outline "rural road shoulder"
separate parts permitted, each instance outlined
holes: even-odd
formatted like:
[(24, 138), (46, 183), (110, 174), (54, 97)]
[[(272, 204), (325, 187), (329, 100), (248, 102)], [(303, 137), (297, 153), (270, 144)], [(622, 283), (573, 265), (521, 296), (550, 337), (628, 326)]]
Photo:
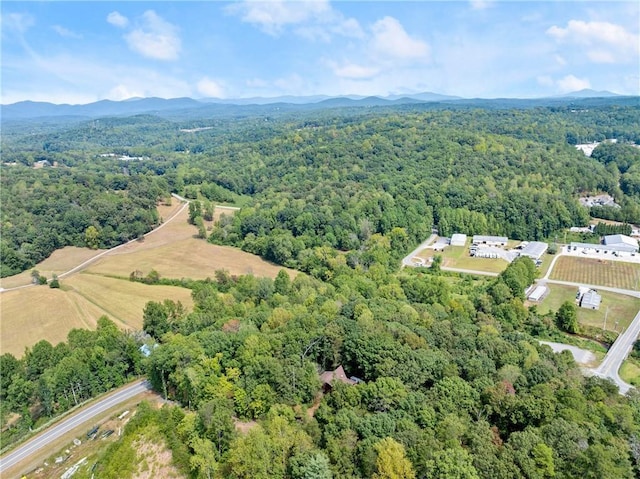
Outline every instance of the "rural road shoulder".
[(64, 434), (85, 423), (89, 423), (97, 415), (139, 394), (149, 391), (151, 387), (147, 380), (143, 380), (134, 383), (120, 390), (81, 409), (76, 413), (44, 431), (28, 441), (0, 458), (0, 475), (9, 468), (16, 465), (47, 446), (49, 444)]

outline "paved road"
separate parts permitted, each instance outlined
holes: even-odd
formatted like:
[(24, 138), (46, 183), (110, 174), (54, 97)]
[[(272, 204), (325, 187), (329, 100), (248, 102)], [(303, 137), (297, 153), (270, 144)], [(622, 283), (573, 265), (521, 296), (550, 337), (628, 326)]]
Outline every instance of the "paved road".
[(440, 268), (444, 271), (463, 273), (475, 275), (488, 276), (496, 277), (500, 274), (499, 273), (484, 271), (464, 269), (458, 268), (446, 267), (442, 267)]
[(553, 351), (558, 353), (566, 350), (570, 351), (576, 363), (581, 364), (587, 364), (595, 362), (597, 358), (593, 352), (574, 346), (562, 343), (551, 342), (547, 341), (539, 341), (539, 343), (547, 345), (551, 347)]
[(437, 235), (435, 234), (431, 234), (428, 239), (423, 242), (413, 250), (413, 251), (403, 258), (402, 263), (403, 267), (406, 266), (415, 266), (413, 262), (412, 263), (412, 258), (416, 256), (419, 252), (431, 245), (432, 242), (436, 239)]
[[(139, 240), (134, 239), (110, 249), (102, 252), (85, 261), (79, 265), (57, 276), (61, 279), (85, 268), (98, 259), (130, 244)], [(189, 201), (175, 194), (171, 194), (176, 198), (185, 204), (169, 218), (157, 227), (144, 235), (146, 237), (156, 232), (178, 216), (184, 209), (188, 207)], [(17, 287), (4, 289), (5, 288), (0, 288), (0, 293), (36, 286), (37, 285), (29, 284)]]
[(618, 372), (622, 364), (630, 352), (635, 342), (640, 334), (640, 310), (630, 325), (617, 339), (611, 347), (599, 367), (594, 371), (596, 375), (612, 379), (618, 386), (622, 394), (625, 394), (632, 386), (622, 380), (619, 376)]
[(145, 379), (134, 383), (117, 392), (82, 409), (77, 413), (61, 421), (55, 425), (47, 429), (32, 439), (0, 458), (0, 478), (4, 471), (26, 459), (33, 454), (46, 447), (53, 441), (74, 428), (87, 422), (92, 425), (92, 421), (95, 416), (139, 394), (147, 391), (151, 389), (150, 385)]
[[(616, 340), (607, 353), (599, 367), (591, 370), (596, 375), (605, 378), (611, 379), (618, 387), (621, 394), (625, 394), (633, 387), (621, 379), (618, 373), (620, 368), (640, 334), (640, 310), (629, 326)], [(553, 260), (544, 278), (538, 281), (542, 283), (558, 284), (579, 287), (586, 287), (597, 290), (607, 291), (640, 298), (640, 291), (615, 288), (564, 281), (554, 280), (548, 279), (554, 267), (557, 260), (563, 254), (558, 254)]]

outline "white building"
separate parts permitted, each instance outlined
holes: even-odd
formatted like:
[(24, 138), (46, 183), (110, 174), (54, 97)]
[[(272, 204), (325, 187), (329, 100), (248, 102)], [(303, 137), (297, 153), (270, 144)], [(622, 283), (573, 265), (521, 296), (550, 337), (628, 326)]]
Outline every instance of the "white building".
[(474, 235), (471, 242), (475, 245), (501, 246), (506, 246), (508, 242), (508, 237), (494, 236)]
[(467, 240), (467, 236), (464, 234), (453, 234), (451, 238), (450, 245), (453, 246), (465, 246)]
[(604, 245), (608, 247), (614, 247), (618, 251), (622, 251), (632, 253), (638, 252), (639, 247), (638, 242), (635, 238), (628, 236), (620, 234), (610, 235), (604, 236)]
[(538, 302), (546, 295), (547, 291), (547, 290), (546, 286), (538, 285), (531, 293), (528, 297), (529, 300), (534, 302)]
[(548, 243), (533, 241), (535, 242), (530, 242), (525, 246), (523, 248), (520, 252), (520, 256), (527, 256), (534, 260), (539, 260), (542, 256), (548, 249)]
[(588, 309), (592, 309), (595, 310), (599, 309), (601, 302), (601, 297), (595, 290), (589, 290), (581, 296), (580, 301), (580, 307)]

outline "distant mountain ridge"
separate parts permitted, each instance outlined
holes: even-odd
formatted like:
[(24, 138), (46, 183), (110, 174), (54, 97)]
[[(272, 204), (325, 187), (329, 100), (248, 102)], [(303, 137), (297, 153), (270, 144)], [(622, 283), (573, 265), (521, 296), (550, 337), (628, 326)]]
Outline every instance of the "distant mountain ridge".
[(441, 103), (445, 105), (464, 107), (470, 105), (527, 107), (583, 99), (612, 98), (631, 98), (606, 91), (582, 90), (560, 96), (535, 99), (516, 99), (512, 98), (492, 99), (471, 99), (428, 92), (409, 94), (396, 94), (385, 96), (364, 96), (356, 95), (334, 96), (319, 95), (309, 96), (286, 96), (267, 98), (260, 97), (237, 99), (225, 99), (207, 98), (198, 100), (186, 97), (167, 99), (154, 97), (144, 98), (131, 98), (123, 101), (103, 100), (92, 103), (76, 105), (26, 101), (0, 106), (3, 120), (25, 120), (39, 118), (67, 117), (96, 118), (110, 116), (127, 116), (141, 114), (157, 114), (164, 116), (184, 115), (188, 113), (205, 115), (210, 114), (228, 113), (235, 109), (251, 108), (257, 111), (315, 109), (346, 107), (364, 107), (406, 105), (425, 103)]

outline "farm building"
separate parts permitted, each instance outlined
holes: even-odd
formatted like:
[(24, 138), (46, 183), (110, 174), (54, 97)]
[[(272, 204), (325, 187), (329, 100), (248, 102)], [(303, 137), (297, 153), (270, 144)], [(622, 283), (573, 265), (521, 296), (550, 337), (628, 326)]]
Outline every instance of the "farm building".
[(582, 251), (586, 253), (607, 253), (616, 254), (616, 256), (619, 252), (628, 253), (634, 253), (638, 251), (637, 246), (635, 250), (631, 250), (628, 246), (616, 244), (607, 245), (599, 244), (581, 243), (575, 242), (571, 242), (569, 247), (569, 251)]
[(595, 310), (599, 309), (602, 297), (595, 291), (593, 290), (589, 290), (583, 294), (580, 299), (580, 307)]
[(619, 234), (614, 235), (610, 235), (604, 236), (604, 245), (608, 247), (615, 247), (618, 251), (622, 251), (632, 253), (638, 252), (638, 241), (635, 239), (625, 235)]
[(501, 246), (506, 246), (508, 241), (507, 237), (496, 236), (492, 236), (474, 235), (471, 242), (475, 245), (480, 245)]
[(546, 294), (547, 290), (546, 286), (543, 286), (539, 285), (534, 289), (532, 293), (528, 295), (528, 299), (531, 301), (536, 302), (540, 301)]
[(543, 254), (547, 251), (548, 247), (548, 243), (534, 241), (527, 244), (520, 252), (520, 256), (527, 256), (534, 260), (537, 260), (541, 258)]
[(453, 246), (465, 246), (467, 240), (467, 236), (464, 234), (453, 234), (451, 238), (450, 245)]

